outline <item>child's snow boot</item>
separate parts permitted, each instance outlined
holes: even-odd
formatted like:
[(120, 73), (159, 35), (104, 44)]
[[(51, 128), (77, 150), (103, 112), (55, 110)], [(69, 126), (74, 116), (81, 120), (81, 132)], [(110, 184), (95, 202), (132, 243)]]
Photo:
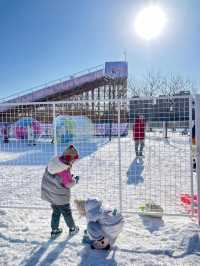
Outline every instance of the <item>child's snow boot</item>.
[(51, 231), (51, 239), (55, 239), (57, 237), (63, 232), (62, 228), (57, 228), (59, 229), (55, 229)]
[(69, 236), (72, 236), (78, 233), (79, 232), (79, 228), (80, 227), (76, 226), (69, 229)]
[(91, 245), (94, 241), (90, 239), (88, 234), (86, 229), (85, 231), (84, 229), (84, 234), (82, 239), (82, 243), (85, 244), (90, 244)]
[(92, 245), (91, 243), (91, 247), (92, 249), (103, 250), (109, 250), (110, 248), (110, 244), (108, 239), (107, 238), (103, 238), (100, 240), (93, 241)]

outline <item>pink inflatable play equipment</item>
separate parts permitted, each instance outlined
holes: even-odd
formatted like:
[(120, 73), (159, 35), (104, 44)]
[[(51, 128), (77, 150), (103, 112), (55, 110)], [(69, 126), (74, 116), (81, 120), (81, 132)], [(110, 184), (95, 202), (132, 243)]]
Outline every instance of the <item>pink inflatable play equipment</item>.
[(17, 139), (27, 139), (28, 135), (28, 131), (27, 127), (31, 125), (33, 129), (33, 132), (35, 136), (36, 137), (40, 135), (42, 131), (41, 123), (31, 117), (24, 117), (15, 122), (14, 129), (14, 134)]

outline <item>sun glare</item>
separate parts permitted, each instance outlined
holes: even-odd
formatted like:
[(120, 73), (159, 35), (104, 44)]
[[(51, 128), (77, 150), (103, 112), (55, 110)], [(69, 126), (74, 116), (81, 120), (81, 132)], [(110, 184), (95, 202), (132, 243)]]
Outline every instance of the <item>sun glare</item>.
[(144, 8), (144, 9), (140, 11), (135, 20), (135, 30), (138, 35), (142, 38), (147, 39), (145, 40), (150, 40), (155, 38), (161, 34), (165, 26), (166, 22), (166, 16), (162, 9), (156, 6), (149, 6), (151, 7)]

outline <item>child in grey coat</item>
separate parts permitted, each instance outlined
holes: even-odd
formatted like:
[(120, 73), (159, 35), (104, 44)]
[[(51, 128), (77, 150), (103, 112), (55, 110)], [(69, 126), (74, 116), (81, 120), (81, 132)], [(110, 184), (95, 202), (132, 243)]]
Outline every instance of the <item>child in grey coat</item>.
[(42, 179), (41, 190), (41, 199), (48, 201), (51, 205), (53, 212), (52, 211), (51, 227), (52, 231), (51, 232), (51, 238), (54, 238), (60, 234), (62, 230), (59, 226), (60, 216), (63, 215), (65, 221), (69, 229), (69, 235), (72, 235), (78, 232), (79, 228), (75, 225), (71, 210), (70, 203), (70, 194), (71, 196), (70, 188), (74, 186), (77, 182), (78, 184), (79, 177), (77, 176), (74, 177), (71, 173), (71, 168), (74, 161), (78, 159), (78, 152), (74, 146), (71, 145), (64, 151), (62, 156), (57, 156), (51, 159), (48, 164)]
[(75, 204), (77, 208), (80, 215), (86, 217), (87, 221), (87, 233), (91, 242), (91, 249), (109, 249), (110, 247), (115, 241), (122, 229), (123, 225), (123, 218), (121, 214), (116, 212), (116, 210), (113, 211), (108, 209), (103, 209), (101, 200), (95, 199), (89, 199), (85, 200), (75, 200)]

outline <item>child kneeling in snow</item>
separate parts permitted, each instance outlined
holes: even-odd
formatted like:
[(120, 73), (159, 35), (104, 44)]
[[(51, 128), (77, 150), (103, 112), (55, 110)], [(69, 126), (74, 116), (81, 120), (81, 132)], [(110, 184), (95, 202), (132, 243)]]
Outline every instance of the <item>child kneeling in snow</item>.
[(122, 229), (123, 225), (123, 218), (121, 214), (116, 212), (116, 210), (112, 211), (107, 209), (107, 210), (102, 207), (102, 202), (96, 199), (87, 199), (86, 201), (82, 200), (75, 200), (75, 204), (80, 215), (82, 216), (86, 216), (87, 222), (87, 232), (88, 236), (91, 241), (91, 249), (103, 249), (108, 250), (115, 241)]
[(53, 211), (51, 221), (51, 238), (54, 238), (62, 232), (62, 228), (59, 228), (59, 223), (61, 214), (62, 214), (66, 223), (69, 228), (69, 235), (73, 235), (79, 231), (79, 228), (75, 224), (72, 215), (70, 205), (70, 188), (78, 182), (79, 178), (78, 176), (74, 177), (71, 173), (71, 168), (74, 161), (78, 159), (78, 152), (74, 146), (70, 145), (63, 153), (61, 157), (57, 156), (51, 159), (48, 164), (42, 179), (41, 192), (41, 198), (51, 203), (51, 206)]

